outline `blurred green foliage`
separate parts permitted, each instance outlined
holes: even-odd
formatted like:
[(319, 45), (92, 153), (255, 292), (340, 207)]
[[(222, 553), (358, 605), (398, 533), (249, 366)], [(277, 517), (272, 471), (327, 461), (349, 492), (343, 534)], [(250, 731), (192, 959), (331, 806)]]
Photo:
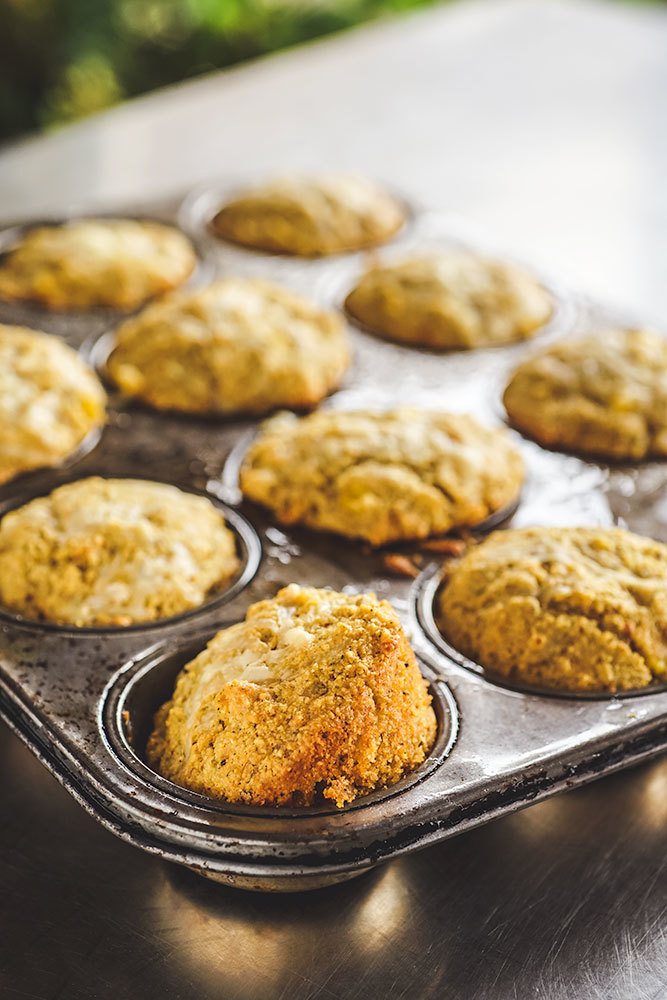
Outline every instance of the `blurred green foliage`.
[(418, 6), (430, 0), (0, 0), (0, 137), (5, 138), (82, 117), (131, 96), (308, 39), (334, 32), (381, 14)]

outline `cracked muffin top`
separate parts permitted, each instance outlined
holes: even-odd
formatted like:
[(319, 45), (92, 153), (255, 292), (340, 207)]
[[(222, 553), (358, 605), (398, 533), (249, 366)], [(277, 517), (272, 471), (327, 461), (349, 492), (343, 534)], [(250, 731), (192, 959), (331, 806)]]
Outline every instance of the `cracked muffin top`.
[(266, 422), (248, 452), (240, 472), (241, 489), (248, 498), (269, 507), (283, 524), (301, 523), (318, 529), (364, 539), (375, 545), (445, 533), (453, 529), (477, 525), (518, 498), (523, 478), (523, 461), (504, 430), (482, 427), (471, 416), (405, 409), (386, 412), (325, 410), (300, 418), (283, 413)]
[(371, 331), (392, 340), (438, 349), (471, 349), (504, 344), (529, 338), (550, 319), (554, 308), (551, 296), (532, 276), (515, 265), (483, 258), (469, 252), (450, 251), (445, 253), (417, 256), (395, 263), (380, 264), (367, 271), (348, 295), (344, 305), (348, 313)]
[(200, 605), (209, 595), (225, 586), (238, 571), (234, 534), (226, 526), (223, 516), (209, 500), (161, 483), (128, 479), (106, 479), (95, 477), (69, 483), (5, 515), (0, 522), (0, 603), (29, 618), (79, 626), (100, 625), (126, 625), (169, 617)]
[(203, 652), (184, 667), (177, 680), (173, 696), (158, 712), (146, 752), (150, 765), (173, 782), (208, 796), (257, 805), (310, 805), (322, 796), (341, 806), (378, 787), (390, 785), (423, 762), (436, 736), (436, 720), (427, 686), (394, 608), (370, 594), (352, 595), (291, 585), (280, 591), (275, 598), (250, 606), (245, 620), (218, 633)]
[(278, 406), (300, 408), (312, 407), (337, 386), (349, 364), (350, 356), (346, 326), (340, 317), (284, 287), (259, 279), (225, 278), (195, 292), (171, 294), (118, 327), (113, 348), (106, 365), (106, 373), (125, 395), (138, 398), (156, 408), (203, 414), (264, 413)]
[(352, 175), (328, 174), (313, 178), (288, 176), (242, 192), (222, 208), (213, 219), (211, 225), (216, 234), (230, 241), (258, 250), (309, 257), (313, 257), (373, 246), (390, 239), (405, 222), (405, 210), (396, 199), (369, 179)]
[(104, 424), (106, 417), (106, 395), (97, 377), (76, 352), (56, 337), (26, 328), (0, 324), (0, 485), (22, 472), (57, 464), (73, 452), (92, 430)]
[(104, 306), (126, 310), (136, 308), (149, 299), (181, 284), (195, 268), (196, 256), (193, 246), (183, 233), (171, 226), (155, 222), (124, 219), (81, 219), (58, 225), (41, 226), (28, 229), (0, 260), (0, 298), (9, 301), (33, 301), (52, 309), (82, 309)]
[(644, 687), (655, 681), (667, 679), (667, 546), (621, 529), (540, 527), (496, 532), (465, 555), (449, 573), (439, 594), (437, 620), (443, 634), (454, 647), (489, 671), (510, 680), (574, 692), (619, 691)]
[(667, 338), (654, 331), (639, 329), (612, 329), (558, 343), (522, 363), (512, 377), (504, 393), (503, 401), (511, 423), (546, 447), (562, 448), (607, 458), (636, 460), (667, 456)]

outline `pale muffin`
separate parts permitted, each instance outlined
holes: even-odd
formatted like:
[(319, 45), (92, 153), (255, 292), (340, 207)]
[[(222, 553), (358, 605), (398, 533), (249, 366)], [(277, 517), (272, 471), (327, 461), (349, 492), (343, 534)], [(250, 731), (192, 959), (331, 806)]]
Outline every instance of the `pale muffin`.
[(506, 388), (503, 399), (510, 420), (519, 429), (547, 447), (560, 448), (617, 460), (667, 456), (667, 338), (648, 330), (599, 330), (585, 337), (560, 342), (522, 363)]
[(259, 250), (309, 257), (313, 257), (373, 246), (390, 239), (405, 222), (405, 208), (392, 196), (367, 178), (350, 175), (325, 174), (315, 178), (283, 177), (240, 193), (226, 204), (213, 219), (211, 225), (216, 234), (230, 241)]
[(29, 618), (79, 626), (100, 625), (127, 625), (170, 617), (197, 606), (227, 585), (239, 567), (234, 538), (222, 515), (209, 500), (161, 483), (127, 479), (114, 480), (94, 477), (72, 482), (5, 515), (0, 522), (0, 602), (6, 607)]
[(309, 805), (322, 796), (341, 806), (374, 789), (390, 785), (423, 762), (435, 739), (437, 725), (429, 693), (394, 608), (370, 594), (353, 595), (290, 585), (272, 598), (249, 607), (245, 621), (220, 631), (204, 651), (185, 667), (177, 679), (174, 696), (158, 711), (146, 753), (151, 766), (175, 783), (209, 796), (256, 805)]
[(181, 232), (170, 226), (154, 222), (123, 219), (82, 219), (58, 225), (29, 228), (0, 260), (0, 298), (9, 301), (33, 301), (52, 309), (82, 309), (105, 306), (126, 310), (135, 308), (149, 299), (181, 284), (194, 270), (197, 258), (192, 244)]
[(497, 532), (466, 554), (450, 572), (440, 593), (437, 616), (440, 629), (452, 645), (491, 672), (509, 680), (576, 692), (613, 692), (644, 687), (655, 681), (667, 679), (667, 546), (617, 528), (534, 528)]
[(200, 414), (264, 413), (278, 406), (301, 408), (313, 406), (337, 386), (349, 364), (350, 356), (346, 326), (337, 314), (323, 309), (286, 288), (262, 280), (228, 277), (192, 293), (176, 293), (151, 306), (119, 327), (105, 370), (110, 378), (126, 396), (137, 398), (156, 408)]
[(523, 477), (523, 461), (504, 430), (482, 427), (471, 416), (407, 409), (386, 412), (326, 410), (299, 419), (290, 414), (281, 414), (266, 422), (248, 452), (240, 472), (241, 487), (245, 496), (270, 508), (281, 523), (296, 524), (368, 540), (373, 546), (445, 533), (453, 529), (474, 526), (518, 499)]
[(74, 451), (91, 432), (103, 425), (106, 419), (106, 395), (97, 377), (73, 350), (56, 337), (25, 328), (0, 324), (0, 484), (23, 472), (47, 466), (57, 465)]
[(345, 304), (347, 312), (364, 326), (380, 335), (396, 341), (443, 350), (481, 348), (527, 339), (549, 320), (553, 311), (552, 298), (543, 286), (521, 268), (503, 262), (485, 259), (469, 252), (451, 251), (438, 254), (417, 256), (394, 263), (380, 264), (367, 271), (347, 297)]

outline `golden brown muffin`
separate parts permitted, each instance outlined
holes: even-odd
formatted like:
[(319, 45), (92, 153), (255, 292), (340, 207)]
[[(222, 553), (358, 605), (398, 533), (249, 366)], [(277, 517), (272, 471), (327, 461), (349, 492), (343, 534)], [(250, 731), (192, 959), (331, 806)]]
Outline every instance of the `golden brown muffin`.
[(530, 275), (514, 265), (483, 258), (469, 252), (451, 251), (429, 256), (417, 256), (395, 263), (375, 266), (366, 273), (347, 297), (345, 306), (348, 313), (372, 331), (396, 341), (445, 350), (482, 348), (529, 338), (550, 319), (553, 311), (551, 295)]
[(223, 516), (209, 500), (161, 483), (127, 479), (116, 480), (93, 477), (67, 484), (4, 516), (0, 522), (0, 603), (29, 618), (79, 626), (98, 625), (126, 625), (169, 617), (200, 605), (208, 596), (224, 587), (236, 573), (239, 566), (233, 533), (227, 528)]
[(512, 377), (503, 398), (509, 418), (516, 427), (543, 445), (619, 460), (628, 459), (637, 460), (652, 456), (667, 456), (667, 338), (651, 330), (601, 330), (586, 337), (561, 342), (522, 363)]
[(256, 805), (309, 805), (322, 795), (340, 806), (373, 789), (390, 785), (423, 762), (436, 737), (436, 720), (428, 690), (394, 608), (371, 594), (353, 595), (290, 585), (271, 598), (249, 607), (245, 621), (220, 631), (203, 651), (179, 675), (173, 697), (158, 711), (146, 753), (151, 766), (177, 784), (213, 797)]
[(106, 417), (106, 395), (97, 377), (73, 350), (56, 337), (26, 328), (0, 324), (0, 485), (22, 472), (57, 464), (73, 452), (90, 432), (104, 424)]
[(380, 187), (364, 177), (331, 174), (314, 178), (284, 177), (241, 193), (222, 208), (210, 223), (215, 233), (227, 240), (258, 250), (309, 257), (314, 257), (373, 246), (386, 241), (405, 223), (405, 210), (396, 199)]
[(657, 680), (667, 680), (667, 546), (621, 529), (538, 527), (496, 532), (466, 554), (451, 571), (439, 595), (438, 626), (453, 646), (489, 671), (510, 680), (575, 692), (613, 692), (644, 687)]
[(374, 545), (441, 534), (453, 529), (477, 525), (518, 498), (523, 478), (523, 461), (504, 430), (481, 427), (471, 416), (405, 409), (385, 412), (322, 410), (301, 419), (283, 413), (266, 422), (243, 462), (240, 475), (241, 487), (247, 497), (270, 508), (283, 524), (301, 523), (313, 528), (366, 539)]
[(123, 219), (82, 219), (62, 224), (31, 228), (14, 245), (0, 262), (0, 299), (11, 301), (35, 301), (51, 309), (83, 309), (102, 306), (124, 309), (135, 308), (151, 298), (181, 284), (195, 268), (196, 256), (193, 246), (183, 233), (170, 226), (154, 222)]
[(137, 398), (157, 408), (203, 414), (264, 413), (278, 406), (303, 408), (315, 405), (338, 384), (350, 361), (346, 326), (337, 314), (322, 309), (289, 289), (258, 279), (225, 278), (193, 293), (176, 293), (154, 304), (120, 326), (105, 371), (125, 395)]

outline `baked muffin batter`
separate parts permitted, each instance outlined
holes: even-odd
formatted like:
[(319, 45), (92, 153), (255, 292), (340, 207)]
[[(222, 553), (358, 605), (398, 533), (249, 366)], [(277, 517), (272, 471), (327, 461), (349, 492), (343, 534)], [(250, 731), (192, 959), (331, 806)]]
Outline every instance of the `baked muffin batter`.
[(667, 679), (667, 546), (621, 529), (540, 527), (496, 532), (463, 557), (458, 565), (452, 569), (439, 595), (438, 625), (454, 647), (490, 671), (508, 679), (562, 690), (614, 692), (647, 686), (654, 681)]
[(326, 311), (286, 288), (262, 280), (227, 277), (192, 293), (176, 293), (150, 306), (118, 328), (113, 349), (105, 367), (110, 378), (127, 395), (140, 399), (156, 408), (203, 414), (264, 413), (278, 406), (301, 408), (315, 405), (338, 384), (350, 361), (346, 326), (337, 314)]
[(552, 297), (533, 277), (514, 265), (482, 258), (469, 252), (451, 251), (435, 255), (413, 257), (399, 262), (375, 266), (366, 273), (347, 297), (345, 304), (347, 311), (367, 328), (392, 340), (439, 349), (468, 349), (492, 346), (529, 338), (550, 319), (553, 309)]
[(77, 309), (104, 306), (122, 309), (136, 308), (147, 300), (179, 285), (191, 274), (196, 264), (196, 254), (190, 241), (177, 229), (161, 223), (124, 219), (81, 219), (59, 225), (30, 228), (0, 261), (0, 299), (11, 301), (34, 301), (52, 309)]
[(364, 177), (329, 174), (314, 178), (284, 177), (241, 193), (222, 208), (213, 219), (211, 225), (216, 234), (230, 241), (259, 250), (311, 257), (372, 246), (388, 240), (405, 223), (405, 211), (398, 201), (380, 187)]
[(638, 459), (667, 456), (667, 338), (648, 330), (614, 330), (599, 331), (591, 335), (558, 343), (520, 365), (506, 388), (503, 399), (510, 419), (516, 427), (547, 447), (562, 448), (613, 459)]
[(283, 524), (301, 523), (313, 528), (365, 539), (374, 545), (428, 536), (479, 523), (518, 498), (523, 478), (523, 461), (504, 430), (481, 427), (471, 416), (404, 409), (386, 412), (321, 410), (301, 419), (282, 413), (266, 423), (250, 448), (240, 471), (241, 488), (246, 496), (269, 507)]
[(290, 585), (273, 598), (250, 606), (243, 622), (222, 630), (179, 675), (173, 697), (158, 711), (146, 753), (150, 764), (165, 777), (192, 790), (218, 798), (257, 805), (309, 805), (322, 795), (340, 807), (372, 789), (396, 783), (403, 775), (423, 762), (436, 737), (436, 720), (428, 690), (394, 608), (370, 594), (352, 595)]
[(226, 527), (224, 518), (209, 500), (161, 483), (127, 479), (106, 479), (94, 477), (67, 484), (5, 515), (0, 522), (0, 603), (29, 618), (74, 625), (126, 625), (169, 617), (200, 605), (212, 592), (224, 588), (239, 568), (233, 533)]
[(0, 485), (22, 472), (57, 464), (74, 451), (90, 432), (104, 423), (106, 418), (106, 399), (104, 391), (96, 376), (73, 350), (56, 337), (26, 328), (0, 324)]

